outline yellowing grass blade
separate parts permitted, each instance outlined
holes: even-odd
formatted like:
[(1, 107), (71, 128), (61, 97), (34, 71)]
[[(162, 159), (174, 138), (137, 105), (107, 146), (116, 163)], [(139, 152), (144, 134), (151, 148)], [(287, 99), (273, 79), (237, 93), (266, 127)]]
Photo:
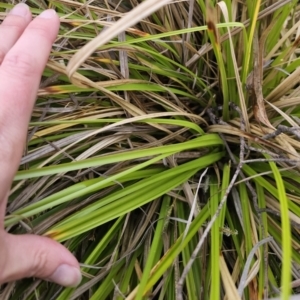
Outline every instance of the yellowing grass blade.
[(224, 288), (226, 293), (227, 299), (230, 299), (241, 300), (241, 298), (238, 293), (237, 289), (232, 279), (231, 275), (229, 271), (226, 263), (223, 256), (221, 255), (220, 254), (219, 261), (220, 268), (221, 274), (221, 276)]
[(67, 69), (67, 75), (71, 78), (73, 74), (84, 61), (99, 47), (103, 45), (127, 29), (132, 26), (170, 2), (173, 0), (146, 0), (131, 11), (106, 30), (101, 33), (95, 38), (87, 44), (72, 57), (68, 64)]

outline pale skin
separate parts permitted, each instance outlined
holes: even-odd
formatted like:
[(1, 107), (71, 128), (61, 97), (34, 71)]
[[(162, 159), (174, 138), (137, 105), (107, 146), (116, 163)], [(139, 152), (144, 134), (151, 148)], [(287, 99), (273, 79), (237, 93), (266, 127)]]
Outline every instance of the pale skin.
[(0, 284), (28, 277), (36, 277), (57, 283), (64, 286), (77, 286), (81, 279), (79, 264), (74, 256), (62, 245), (48, 238), (34, 235), (13, 235), (6, 232), (4, 228), (4, 221), (7, 199), (13, 178), (17, 170), (25, 144), (28, 124), (36, 96), (42, 73), (45, 67), (53, 43), (57, 35), (59, 27), (59, 18), (53, 10), (47, 10), (33, 20), (29, 8), (24, 4), (18, 4), (7, 16), (0, 26), (0, 150), (0, 262)]

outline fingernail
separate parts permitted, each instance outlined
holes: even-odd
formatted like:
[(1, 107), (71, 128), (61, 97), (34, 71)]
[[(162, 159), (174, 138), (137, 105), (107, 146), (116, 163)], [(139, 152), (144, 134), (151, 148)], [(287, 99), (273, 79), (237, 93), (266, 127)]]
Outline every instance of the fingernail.
[(51, 9), (50, 9), (43, 11), (38, 17), (40, 18), (49, 19), (53, 18), (57, 15), (55, 11), (56, 10)]
[(79, 285), (81, 281), (82, 277), (80, 271), (76, 268), (65, 264), (61, 264), (49, 278), (49, 280), (54, 282), (60, 285), (68, 287), (75, 287)]
[(24, 17), (28, 14), (29, 10), (28, 6), (27, 5), (23, 3), (20, 3), (16, 5), (10, 12), (11, 15), (14, 15)]

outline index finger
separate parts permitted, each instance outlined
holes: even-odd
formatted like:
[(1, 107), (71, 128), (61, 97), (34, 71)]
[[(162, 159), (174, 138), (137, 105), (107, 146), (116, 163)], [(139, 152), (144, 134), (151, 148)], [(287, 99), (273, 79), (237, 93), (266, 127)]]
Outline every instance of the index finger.
[[(59, 19), (54, 10), (46, 10), (32, 21), (26, 28), (21, 36), (11, 49), (5, 56), (0, 68), (0, 143), (1, 147), (0, 158), (0, 202), (6, 194), (19, 163), (22, 153), (26, 137), (27, 128), (42, 73), (48, 59), (52, 44), (58, 32), (59, 24)], [(2, 210), (0, 206), (0, 214)]]

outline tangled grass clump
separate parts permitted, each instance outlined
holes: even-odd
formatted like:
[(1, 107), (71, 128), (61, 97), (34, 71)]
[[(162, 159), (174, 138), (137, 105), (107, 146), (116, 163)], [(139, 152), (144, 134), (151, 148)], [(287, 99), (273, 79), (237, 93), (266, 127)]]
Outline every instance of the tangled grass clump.
[[(45, 2), (28, 0), (32, 13), (37, 14), (48, 6), (57, 10), (61, 20), (61, 27), (43, 76), (28, 132), (28, 143), (12, 188), (8, 205), (5, 226), (12, 233), (30, 232), (50, 237), (61, 242), (74, 253), (82, 265), (83, 282), (76, 288), (63, 288), (36, 279), (12, 283), (2, 287), (2, 299), (190, 299), (268, 299), (274, 297), (288, 299), (291, 294), (299, 294), (300, 234), (300, 188), (299, 163), (300, 139), (299, 40), (299, 6), (297, 1), (213, 1), (208, 5), (204, 0), (172, 1), (130, 27), (124, 27), (117, 36), (100, 45), (84, 60), (85, 46), (100, 34), (103, 38), (113, 24), (132, 12), (142, 1), (97, 1), (81, 2), (61, 0)], [(0, 3), (1, 19), (13, 3)]]

